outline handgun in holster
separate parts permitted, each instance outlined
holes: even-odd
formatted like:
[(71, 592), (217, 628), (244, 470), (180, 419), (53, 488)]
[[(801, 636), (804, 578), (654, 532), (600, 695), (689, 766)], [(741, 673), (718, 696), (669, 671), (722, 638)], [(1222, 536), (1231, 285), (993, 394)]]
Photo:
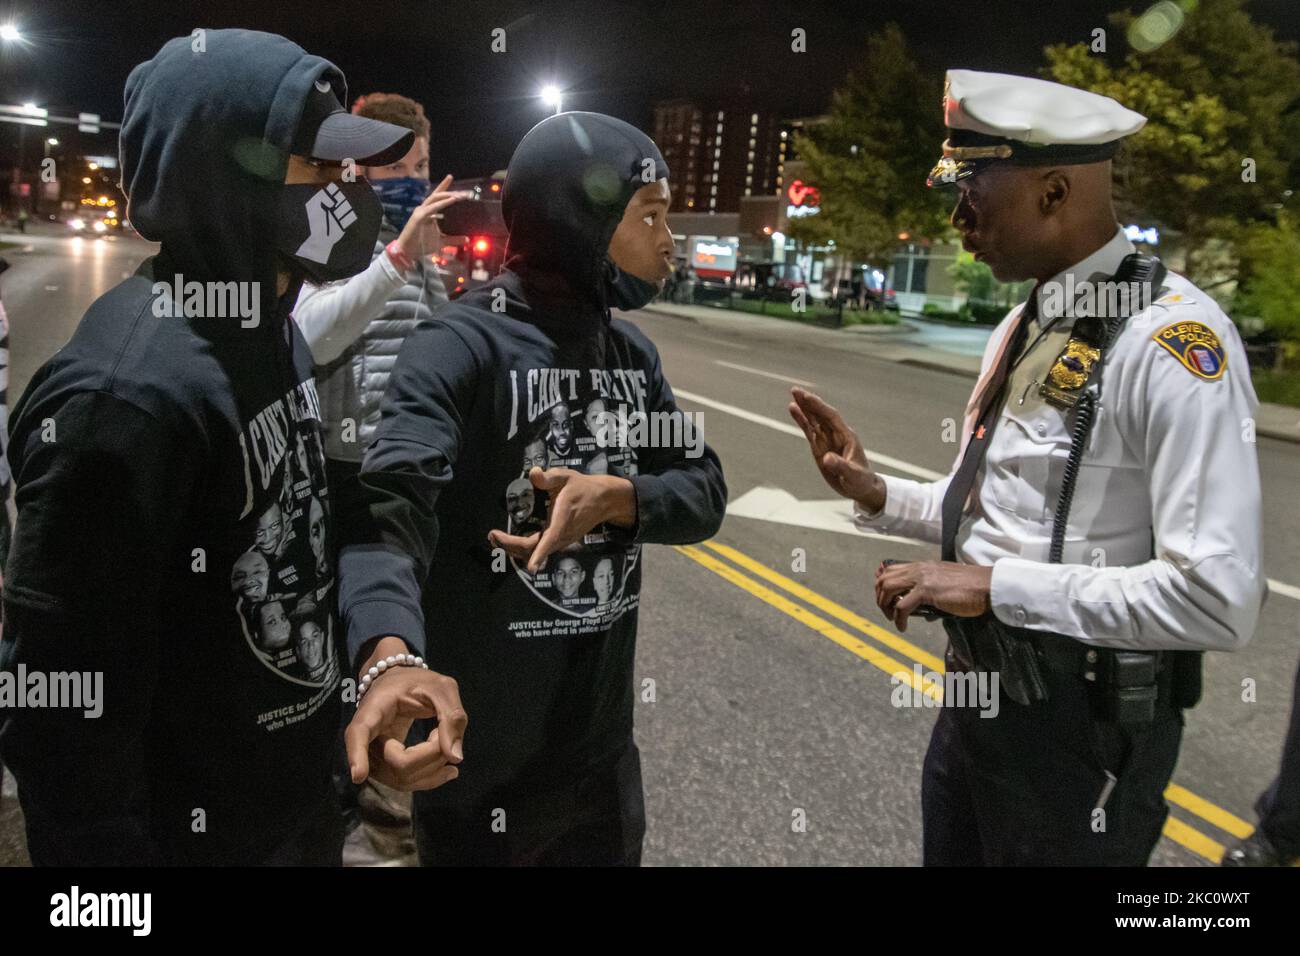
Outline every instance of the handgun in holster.
[(963, 669), (997, 674), (1000, 687), (1010, 699), (1025, 707), (1047, 700), (1050, 695), (1036, 648), (1030, 639), (1007, 627), (990, 612), (976, 618), (944, 617), (944, 623), (957, 665)]
[[(975, 618), (959, 617), (929, 605), (920, 605), (913, 614), (927, 620), (941, 620), (948, 635), (955, 665), (962, 670), (998, 674), (999, 685), (1013, 701), (1025, 706), (1048, 699), (1047, 687), (1035, 647), (1031, 640), (1009, 629), (990, 612)], [(901, 563), (894, 559), (886, 559), (881, 564), (886, 567)]]

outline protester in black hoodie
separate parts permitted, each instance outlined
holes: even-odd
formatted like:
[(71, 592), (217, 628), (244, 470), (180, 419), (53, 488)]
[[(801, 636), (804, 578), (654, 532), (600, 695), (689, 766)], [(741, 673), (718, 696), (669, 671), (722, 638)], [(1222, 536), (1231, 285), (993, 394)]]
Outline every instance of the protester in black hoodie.
[(347, 160), (377, 164), (406, 153), (412, 133), (344, 112), (345, 80), (337, 68), (279, 36), (239, 30), (202, 30), (168, 43), (128, 78), (120, 161), (132, 224), (162, 250), (90, 307), (70, 342), (40, 369), (15, 410), (11, 447), (18, 511), (5, 598), (1, 667), (13, 673), (102, 672), (102, 716), (84, 718), (82, 710), (14, 706), (0, 714), (0, 750), (18, 782), (32, 860), (38, 864), (338, 863), (342, 836), (329, 778), (340, 703), (334, 556), (323, 541), (330, 499), (324, 476), (320, 414), (307, 346), (287, 315), (306, 273), (323, 282), (353, 274), (368, 264), (382, 216), (366, 180), (349, 181)]
[[(375, 439), (362, 465), (361, 486), (367, 506), (348, 518), (340, 567), (340, 599), (353, 659), (362, 670), (383, 654), (412, 651), (457, 681), (471, 719), (468, 761), (455, 784), (414, 795), (417, 847), (425, 864), (536, 863), (636, 864), (640, 858), (644, 813), (638, 753), (633, 740), (633, 669), (643, 543), (692, 543), (714, 534), (724, 516), (726, 490), (719, 461), (677, 409), (653, 344), (631, 322), (611, 318), (610, 307), (637, 309), (655, 296), (672, 266), (666, 165), (653, 141), (627, 123), (595, 113), (564, 113), (545, 120), (524, 137), (509, 165), (502, 208), (510, 231), (507, 268), (497, 279), (449, 304), (407, 339), (393, 372)], [(681, 430), (675, 447), (650, 447), (619, 427), (641, 413), (673, 416)], [(365, 775), (370, 728), (364, 700), (347, 736), (355, 778)], [(550, 469), (534, 465), (546, 453)]]

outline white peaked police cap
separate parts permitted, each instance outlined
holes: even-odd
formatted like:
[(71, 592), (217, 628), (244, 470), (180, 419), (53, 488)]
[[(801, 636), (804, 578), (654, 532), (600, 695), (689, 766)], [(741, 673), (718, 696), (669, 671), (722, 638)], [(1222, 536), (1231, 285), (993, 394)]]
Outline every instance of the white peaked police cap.
[(1104, 95), (1032, 77), (964, 70), (947, 71), (943, 108), (948, 135), (943, 147), (943, 155), (927, 179), (930, 186), (949, 184), (976, 174), (994, 162), (1016, 165), (1054, 165), (1099, 162), (1113, 157), (1121, 139), (1140, 130), (1147, 118)]

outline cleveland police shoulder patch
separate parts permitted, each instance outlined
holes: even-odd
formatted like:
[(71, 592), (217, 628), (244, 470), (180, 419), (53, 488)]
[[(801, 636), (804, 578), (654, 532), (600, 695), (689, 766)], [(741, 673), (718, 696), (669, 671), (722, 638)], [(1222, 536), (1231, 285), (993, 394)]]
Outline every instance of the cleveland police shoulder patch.
[(1226, 369), (1226, 358), (1224, 349), (1216, 334), (1204, 324), (1196, 321), (1181, 321), (1167, 326), (1153, 336), (1153, 340), (1170, 352), (1192, 373), (1206, 380), (1216, 380), (1222, 377)]

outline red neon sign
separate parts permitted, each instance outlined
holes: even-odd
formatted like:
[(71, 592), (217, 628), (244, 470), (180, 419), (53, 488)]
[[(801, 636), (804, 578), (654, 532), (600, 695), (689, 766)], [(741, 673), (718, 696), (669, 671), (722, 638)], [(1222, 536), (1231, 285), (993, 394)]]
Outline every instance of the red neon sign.
[(814, 187), (807, 185), (801, 180), (796, 179), (791, 182), (787, 191), (787, 195), (792, 205), (797, 206), (809, 205), (814, 206), (820, 205), (820, 198), (819, 191)]

